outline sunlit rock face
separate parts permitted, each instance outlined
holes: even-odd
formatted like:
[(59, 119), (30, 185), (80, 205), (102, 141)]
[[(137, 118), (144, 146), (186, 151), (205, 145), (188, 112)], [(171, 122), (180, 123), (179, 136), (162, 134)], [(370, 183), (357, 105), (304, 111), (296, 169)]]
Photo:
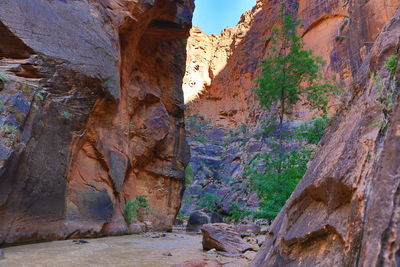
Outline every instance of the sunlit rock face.
[[(305, 176), (301, 181), (281, 212), (272, 224), (270, 236), (251, 266), (398, 266), (400, 259), (400, 167), (399, 163), (400, 141), (400, 103), (397, 93), (391, 101), (391, 112), (387, 112), (388, 108), (382, 100), (382, 90), (388, 90), (390, 85), (399, 88), (400, 66), (391, 74), (384, 63), (392, 56), (400, 54), (400, 7), (373, 41), (364, 49), (365, 54), (355, 58), (346, 58), (351, 64), (352, 84), (343, 98), (344, 102), (331, 123)], [(361, 12), (368, 4), (355, 6), (349, 20), (350, 31), (346, 38), (350, 47), (360, 43), (359, 36), (366, 38), (373, 38), (377, 32), (373, 24), (376, 14), (367, 15)], [(368, 32), (362, 22), (368, 21)], [(389, 119), (389, 125), (384, 126), (384, 119)], [(392, 6), (399, 6), (399, 2), (392, 2)]]
[(0, 73), (7, 77), (0, 82), (1, 117), (0, 166), (0, 244), (81, 236), (96, 236), (129, 232), (123, 217), (124, 203), (139, 195), (148, 198), (150, 209), (144, 219), (152, 222), (154, 229), (169, 230), (179, 209), (184, 182), (184, 166), (188, 160), (188, 151), (184, 136), (182, 80), (185, 67), (185, 42), (190, 28), (194, 4), (192, 0), (140, 0), (136, 1), (120, 0), (84, 1), (60, 0), (5, 0), (0, 5)]
[[(259, 109), (252, 90), (256, 87), (255, 80), (260, 76), (262, 60), (269, 46), (269, 35), (278, 18), (279, 10), (281, 1), (258, 0), (254, 8), (242, 16), (237, 26), (223, 30), (220, 35), (209, 36), (194, 28), (188, 41), (188, 53), (186, 74), (184, 80), (184, 88), (187, 105), (187, 115), (204, 114), (217, 125), (230, 127), (254, 121), (258, 117)], [(315, 55), (321, 56), (325, 62), (324, 71), (327, 78), (336, 77), (337, 83), (340, 88), (347, 88), (352, 81), (354, 75), (371, 48), (373, 42), (385, 23), (390, 20), (399, 4), (398, 0), (383, 1), (377, 0), (362, 1), (332, 0), (292, 0), (286, 2), (286, 7), (297, 13), (304, 26), (299, 32), (303, 37), (305, 48), (313, 50)], [(303, 119), (309, 119), (313, 115), (306, 106), (299, 104), (294, 109), (292, 118)], [(332, 98), (330, 111), (335, 112), (337, 108), (337, 101)]]

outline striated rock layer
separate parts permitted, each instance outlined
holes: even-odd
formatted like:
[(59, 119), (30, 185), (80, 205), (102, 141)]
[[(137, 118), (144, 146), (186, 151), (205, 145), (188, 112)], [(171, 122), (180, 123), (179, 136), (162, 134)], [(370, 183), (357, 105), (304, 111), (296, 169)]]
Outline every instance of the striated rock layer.
[(145, 219), (152, 222), (155, 229), (170, 230), (180, 205), (184, 181), (184, 166), (188, 160), (188, 152), (184, 137), (183, 94), (181, 89), (185, 63), (185, 42), (190, 28), (194, 5), (192, 0), (104, 0), (100, 1), (48, 0), (6, 0), (0, 2), (0, 131), (0, 244), (81, 236), (96, 236), (129, 232), (122, 215), (125, 202), (139, 195), (148, 198), (150, 209)]
[[(335, 117), (321, 142), (320, 147), (306, 174), (271, 227), (271, 235), (251, 266), (398, 266), (400, 262), (400, 167), (399, 163), (400, 143), (400, 103), (398, 95), (398, 89), (400, 85), (400, 66), (391, 74), (384, 64), (391, 56), (400, 54), (400, 7), (394, 16), (383, 29), (365, 54), (363, 63), (359, 66), (357, 61), (351, 63), (356, 65), (353, 84), (344, 99), (344, 103)], [(351, 34), (349, 42), (356, 46), (359, 38), (352, 39), (358, 31), (364, 28), (363, 20), (373, 21), (374, 16), (365, 16), (356, 5), (350, 21)], [(390, 91), (394, 93), (389, 100), (381, 97)], [(387, 128), (384, 121), (389, 121)]]
[[(223, 30), (220, 35), (207, 36), (197, 28), (193, 28), (188, 43), (188, 53), (186, 74), (184, 80), (184, 88), (187, 106), (187, 115), (203, 114), (216, 125), (233, 127), (245, 123), (253, 122), (258, 117), (259, 109), (252, 90), (256, 85), (254, 81), (258, 78), (261, 72), (261, 64), (269, 45), (269, 34), (278, 17), (281, 1), (257, 0), (255, 7), (243, 15), (237, 26)], [(369, 51), (376, 37), (386, 22), (390, 20), (399, 4), (399, 0), (299, 0), (285, 1), (287, 7), (297, 12), (304, 24), (303, 28), (299, 30), (302, 34), (306, 49), (312, 49), (316, 55), (322, 56), (326, 64), (324, 68), (327, 78), (336, 77), (339, 86), (343, 88), (352, 82), (354, 74)], [(293, 118), (309, 119), (312, 115), (306, 107), (300, 104), (294, 108)], [(331, 111), (335, 113), (337, 101), (333, 99), (331, 103)]]

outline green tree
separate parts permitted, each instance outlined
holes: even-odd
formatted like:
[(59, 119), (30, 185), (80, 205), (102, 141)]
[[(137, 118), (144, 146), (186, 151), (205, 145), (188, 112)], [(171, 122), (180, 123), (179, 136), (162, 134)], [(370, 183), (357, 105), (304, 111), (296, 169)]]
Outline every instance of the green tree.
[[(263, 71), (258, 81), (256, 92), (261, 106), (269, 110), (276, 107), (276, 112), (272, 117), (273, 126), (279, 120), (279, 142), (271, 146), (272, 152), (258, 157), (246, 168), (246, 174), (250, 179), (253, 189), (257, 192), (261, 202), (260, 209), (256, 216), (271, 219), (277, 215), (307, 170), (307, 164), (312, 156), (312, 146), (318, 143), (323, 134), (329, 120), (326, 118), (328, 98), (334, 91), (334, 86), (323, 79), (322, 70), (323, 62), (321, 58), (313, 55), (312, 50), (305, 50), (300, 36), (296, 32), (300, 24), (296, 17), (285, 12), (285, 7), (281, 6), (279, 27), (273, 29), (270, 38), (270, 47), (263, 63)], [(285, 115), (290, 114), (293, 106), (300, 101), (305, 101), (311, 109), (318, 110), (323, 113), (323, 117), (294, 130), (292, 136), (283, 134), (283, 122)], [(295, 150), (285, 148), (284, 140), (293, 140), (293, 138), (307, 141), (308, 145)]]
[(326, 113), (328, 97), (332, 90), (333, 86), (323, 81), (321, 70), (323, 63), (322, 59), (313, 55), (311, 50), (304, 50), (301, 36), (297, 35), (296, 30), (300, 23), (294, 16), (286, 14), (282, 6), (280, 14), (280, 27), (275, 27), (272, 32), (270, 39), (271, 44), (266, 58), (263, 63), (263, 71), (258, 81), (258, 87), (256, 91), (261, 105), (269, 110), (277, 103), (279, 104), (278, 111), (274, 120), (279, 119), (279, 138), (282, 149), (283, 138), (282, 127), (284, 116), (290, 112), (292, 106), (301, 100), (306, 100), (310, 107)]

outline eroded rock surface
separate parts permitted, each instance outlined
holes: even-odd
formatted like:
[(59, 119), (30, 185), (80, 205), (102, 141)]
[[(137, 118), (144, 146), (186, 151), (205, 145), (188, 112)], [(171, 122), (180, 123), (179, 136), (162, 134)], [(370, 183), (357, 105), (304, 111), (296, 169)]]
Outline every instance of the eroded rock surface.
[(139, 195), (148, 198), (150, 209), (145, 219), (152, 222), (154, 229), (170, 230), (180, 205), (184, 181), (184, 166), (188, 160), (188, 151), (184, 136), (183, 97), (181, 86), (185, 65), (185, 44), (183, 40), (188, 37), (194, 5), (192, 0), (179, 1), (173, 0), (135, 1), (119, 0), (89, 1), (6, 0), (0, 3), (0, 69), (1, 75), (0, 110), (1, 114), (0, 171), (0, 244), (69, 237), (120, 234), (129, 231), (123, 219), (124, 203)]
[(205, 250), (216, 249), (216, 250), (230, 253), (235, 254), (239, 254), (251, 249), (250, 245), (244, 241), (238, 233), (234, 231), (234, 228), (230, 225), (222, 223), (217, 223), (215, 224), (210, 224), (204, 225), (201, 229), (203, 235), (203, 239), (202, 243)]
[[(399, 163), (400, 141), (400, 104), (398, 94), (400, 71), (399, 65), (394, 73), (389, 72), (384, 63), (392, 56), (400, 54), (400, 8), (370, 46), (362, 64), (355, 68), (356, 73), (353, 84), (344, 98), (344, 103), (335, 117), (321, 142), (320, 147), (305, 176), (301, 181), (270, 229), (271, 238), (267, 239), (252, 266), (396, 266), (400, 263), (400, 167)], [(360, 21), (374, 19), (362, 15), (353, 21), (360, 28), (354, 27), (353, 34), (362, 28)], [(381, 97), (391, 91), (390, 105)]]

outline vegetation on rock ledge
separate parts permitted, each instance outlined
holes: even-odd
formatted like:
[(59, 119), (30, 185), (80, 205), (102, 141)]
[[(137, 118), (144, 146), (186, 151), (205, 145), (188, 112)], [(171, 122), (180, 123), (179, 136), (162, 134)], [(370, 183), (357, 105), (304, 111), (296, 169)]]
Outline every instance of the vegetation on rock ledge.
[(137, 218), (139, 215), (139, 213), (143, 211), (148, 209), (149, 207), (147, 199), (143, 196), (138, 196), (133, 200), (126, 202), (124, 210), (125, 216), (124, 215), (125, 220), (128, 225), (131, 224), (132, 220)]

